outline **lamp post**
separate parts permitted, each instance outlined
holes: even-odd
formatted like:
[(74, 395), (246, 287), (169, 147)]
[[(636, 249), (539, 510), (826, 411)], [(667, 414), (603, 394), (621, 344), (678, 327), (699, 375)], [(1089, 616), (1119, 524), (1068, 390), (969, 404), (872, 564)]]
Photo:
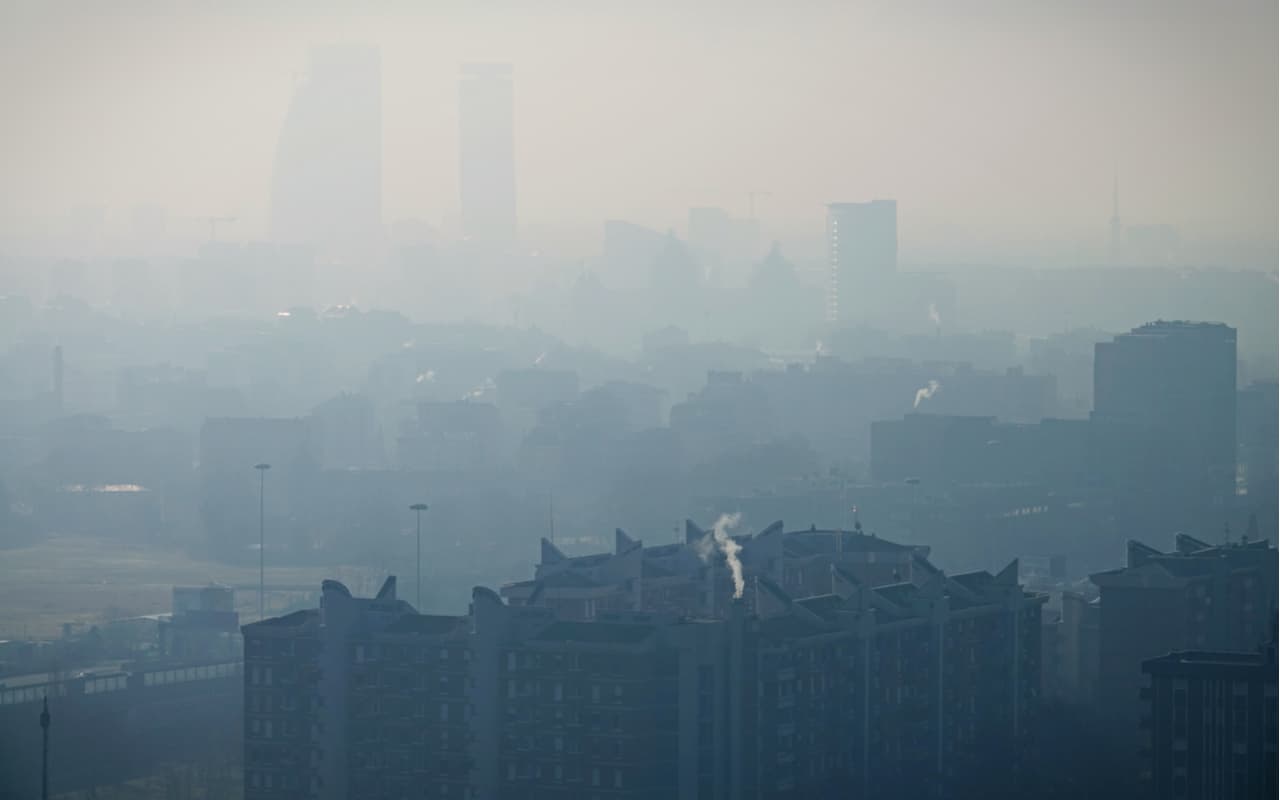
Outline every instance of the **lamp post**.
[(260, 497), (259, 510), (260, 546), (259, 550), (260, 562), (259, 609), (259, 620), (265, 619), (265, 477), (266, 471), (270, 469), (272, 465), (265, 463), (260, 463), (253, 466), (260, 474)]
[(408, 507), (415, 512), (416, 520), (416, 598), (415, 603), (419, 612), (422, 610), (421, 601), (421, 514), (428, 509), (428, 505), (424, 503), (416, 503)]
[(47, 693), (43, 699), (43, 708), (40, 717), (40, 723), (42, 730), (42, 772), (41, 795), (42, 800), (48, 800), (48, 767), (50, 714), (48, 708)]

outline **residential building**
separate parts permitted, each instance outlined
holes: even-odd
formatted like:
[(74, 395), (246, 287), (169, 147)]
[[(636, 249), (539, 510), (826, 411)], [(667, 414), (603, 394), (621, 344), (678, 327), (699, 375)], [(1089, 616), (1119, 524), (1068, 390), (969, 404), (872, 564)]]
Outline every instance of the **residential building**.
[(1150, 737), (1144, 774), (1152, 797), (1174, 800), (1239, 800), (1275, 797), (1277, 792), (1277, 671), (1275, 638), (1259, 651), (1179, 651), (1145, 661), (1141, 669), (1151, 683), (1141, 691), (1148, 711), (1144, 722)]
[(613, 553), (570, 558), (546, 540), (535, 580), (496, 591), (477, 586), (467, 617), (422, 616), (396, 598), (393, 577), (373, 599), (354, 598), (339, 582), (325, 581), (321, 608), (246, 626), (246, 798), (398, 797), (413, 791), (429, 797), (523, 798), (805, 798), (854, 791), (867, 798), (1001, 792), (1014, 784), (1032, 727), (1040, 684), (1040, 607), (1045, 599), (1018, 586), (1016, 561), (995, 575), (979, 572), (948, 576), (927, 562), (927, 551), (878, 540), (858, 530), (783, 532), (781, 522), (756, 536), (736, 536), (744, 569), (740, 581), (706, 532), (689, 522), (684, 543), (649, 548), (618, 530)]
[(1253, 651), (1267, 638), (1276, 607), (1277, 551), (1268, 541), (1237, 540), (1214, 546), (1185, 534), (1178, 534), (1174, 552), (1164, 553), (1135, 540), (1129, 543), (1126, 567), (1093, 574), (1090, 580), (1099, 587), (1097, 707), (1115, 723), (1112, 729), (1137, 747), (1143, 662), (1172, 652), (1190, 650)]

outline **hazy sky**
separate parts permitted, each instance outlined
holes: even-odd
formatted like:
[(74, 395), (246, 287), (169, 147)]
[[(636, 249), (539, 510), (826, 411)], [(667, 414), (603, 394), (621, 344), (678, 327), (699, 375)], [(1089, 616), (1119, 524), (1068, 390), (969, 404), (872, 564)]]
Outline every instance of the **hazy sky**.
[(823, 202), (898, 197), (903, 240), (1013, 241), (1105, 235), (1114, 169), (1120, 173), (1122, 214), (1130, 222), (1175, 222), (1189, 233), (1275, 240), (1277, 213), (1277, 26), (1275, 2), (1084, 2), (900, 0), (893, 2), (447, 2), (360, 4), (376, 10), (358, 15), (318, 2), (4, 2), (0, 14), (0, 95), (5, 101), (0, 147), (0, 220), (9, 231), (33, 215), (58, 214), (80, 204), (103, 205), (124, 216), (134, 204), (164, 205), (174, 215), (236, 214), (246, 235), (265, 228), (272, 164), (279, 128), (309, 45), (345, 41), (380, 45), (384, 79), (384, 203), (387, 221), (414, 216), (451, 227), (457, 222), (457, 74), (463, 60), (501, 60), (515, 63), (517, 164), (521, 223), (589, 225), (616, 216), (658, 226), (679, 225), (690, 205), (719, 205), (745, 213), (747, 190), (767, 190), (759, 214), (779, 227), (820, 230)]

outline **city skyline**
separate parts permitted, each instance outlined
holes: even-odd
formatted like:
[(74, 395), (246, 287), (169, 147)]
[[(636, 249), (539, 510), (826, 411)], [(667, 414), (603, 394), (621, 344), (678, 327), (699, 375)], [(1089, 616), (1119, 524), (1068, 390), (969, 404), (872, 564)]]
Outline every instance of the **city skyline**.
[[(745, 6), (737, 27), (723, 30), (712, 4), (683, 16), (586, 14), (576, 24), (584, 35), (561, 49), (532, 46), (557, 40), (570, 5), (520, 32), (487, 26), (480, 13), (448, 18), (396, 9), (398, 25), (356, 23), (334, 10), (300, 24), (282, 7), (267, 5), (246, 18), (255, 48), (235, 65), (204, 66), (240, 29), (229, 11), (161, 16), (114, 39), (181, 33), (189, 41), (188, 58), (139, 40), (132, 57), (87, 74), (83, 60), (94, 48), (73, 49), (60, 76), (128, 99), (91, 129), (80, 122), (97, 101), (57, 108), (32, 97), (33, 83), (13, 95), (31, 107), (11, 132), (15, 146), (0, 156), (0, 172), (28, 202), (0, 207), (0, 224), (8, 237), (31, 236), (31, 219), (47, 221), (79, 206), (102, 206), (122, 220), (137, 206), (163, 206), (175, 217), (237, 216), (233, 235), (244, 241), (265, 235), (275, 136), (310, 47), (327, 42), (364, 42), (381, 50), (384, 60), (384, 223), (412, 217), (449, 232), (461, 229), (456, 156), (456, 70), (480, 54), (518, 65), (522, 78), (515, 109), (523, 223), (549, 241), (597, 237), (599, 220), (620, 217), (659, 228), (680, 227), (689, 207), (713, 205), (746, 216), (749, 191), (769, 190), (758, 214), (778, 233), (819, 236), (813, 214), (826, 203), (896, 196), (902, 204), (904, 256), (932, 260), (945, 246), (972, 259), (1028, 257), (1033, 241), (1064, 255), (1092, 241), (1105, 253), (1113, 183), (1118, 169), (1126, 224), (1172, 224), (1191, 242), (1274, 240), (1275, 115), (1250, 100), (1258, 80), (1274, 89), (1274, 70), (1256, 71), (1272, 53), (1250, 21), (1253, 4), (1168, 7), (1158, 36), (1138, 40), (1143, 3), (1068, 11), (1034, 3), (1022, 14), (994, 2), (957, 28), (956, 47), (986, 36), (998, 56), (954, 65), (942, 84), (929, 71), (947, 51), (924, 55), (911, 44), (910, 32), (939, 22), (914, 6), (879, 15), (873, 4), (794, 15), (782, 25), (765, 9)], [(827, 79), (794, 55), (808, 51), (859, 75), (891, 74), (903, 93), (895, 100), (876, 79), (851, 84), (850, 110), (818, 93)], [(15, 11), (13, 58), (48, 40), (56, 16)], [(768, 70), (741, 71), (746, 58), (774, 25), (781, 59)], [(959, 158), (945, 168), (925, 157), (938, 129), (960, 138)], [(634, 59), (648, 37), (665, 37), (669, 56), (645, 76)], [(844, 25), (866, 45), (852, 62), (836, 48), (829, 32)], [(697, 124), (677, 148), (661, 123), (664, 109)], [(67, 18), (61, 37), (74, 43), (102, 19), (88, 12)], [(1212, 128), (1186, 111), (1204, 101), (1232, 125)], [(1072, 87), (1066, 99), (1035, 95), (1039, 77)], [(1231, 58), (1183, 45), (1201, 30)], [(54, 145), (18, 161), (15, 150), (40, 138)], [(709, 34), (708, 58), (696, 59), (688, 37)], [(960, 112), (989, 120), (980, 130), (954, 125)], [(984, 18), (1003, 21), (997, 32), (979, 33), (969, 24)], [(168, 97), (172, 115), (154, 120), (153, 103)], [(607, 47), (623, 23), (631, 32), (624, 47)], [(617, 158), (603, 143), (625, 143), (626, 158)], [(60, 153), (60, 171), (40, 160), (52, 151)], [(1042, 46), (1051, 29), (1062, 33), (1055, 47)], [(194, 150), (162, 145), (181, 136)], [(1155, 80), (1152, 70), (1168, 66), (1170, 79)], [(988, 198), (981, 206), (966, 201), (976, 191)], [(783, 155), (765, 167), (766, 152)]]

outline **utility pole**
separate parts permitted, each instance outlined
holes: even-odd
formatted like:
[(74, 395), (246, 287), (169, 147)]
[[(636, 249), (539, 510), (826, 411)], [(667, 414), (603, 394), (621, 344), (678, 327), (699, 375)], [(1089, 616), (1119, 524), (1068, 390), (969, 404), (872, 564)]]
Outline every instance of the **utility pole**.
[(39, 719), (42, 730), (42, 781), (41, 796), (42, 800), (49, 800), (48, 774), (49, 738), (50, 717), (47, 698), (47, 693), (43, 699), (43, 709)]
[(259, 621), (265, 618), (265, 478), (266, 471), (270, 469), (272, 465), (265, 463), (259, 463), (253, 467), (260, 472), (260, 502), (259, 506), (260, 538), (260, 574), (259, 597)]
[(420, 614), (422, 610), (421, 599), (421, 518), (422, 512), (428, 510), (429, 506), (424, 503), (416, 503), (408, 507), (415, 512), (416, 520), (416, 585), (415, 604)]

